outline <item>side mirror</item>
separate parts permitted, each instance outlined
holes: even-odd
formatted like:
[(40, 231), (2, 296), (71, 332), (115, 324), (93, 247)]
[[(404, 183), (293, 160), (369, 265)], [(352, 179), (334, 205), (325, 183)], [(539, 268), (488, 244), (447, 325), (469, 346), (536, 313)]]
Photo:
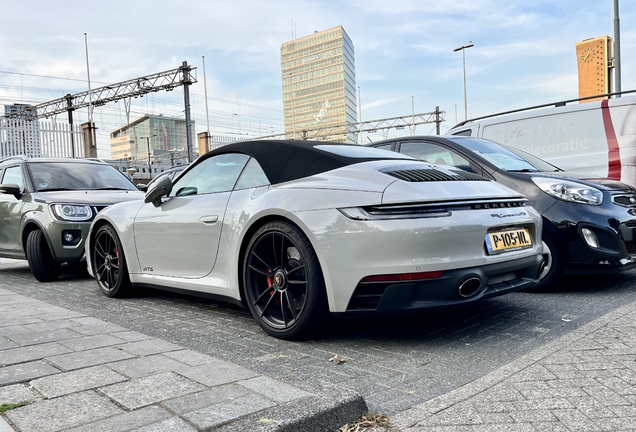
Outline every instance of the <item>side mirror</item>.
[(138, 184), (137, 187), (140, 191), (147, 192), (148, 188), (147, 184)]
[(19, 199), (22, 195), (20, 188), (20, 186), (16, 184), (1, 184), (0, 187), (0, 193), (5, 194), (9, 194), (13, 195), (16, 199)]
[(155, 187), (148, 191), (144, 199), (145, 203), (152, 203), (157, 207), (160, 203), (162, 197), (169, 195), (172, 189), (172, 182), (169, 176), (163, 176), (163, 178), (159, 179), (156, 183)]

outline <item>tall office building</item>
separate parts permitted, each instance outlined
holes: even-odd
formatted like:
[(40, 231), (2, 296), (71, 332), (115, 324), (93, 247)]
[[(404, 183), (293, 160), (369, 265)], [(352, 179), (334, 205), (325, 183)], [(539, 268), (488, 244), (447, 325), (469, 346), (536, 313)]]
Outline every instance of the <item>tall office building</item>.
[[(281, 61), (285, 132), (301, 136), (303, 131), (333, 126), (357, 123), (357, 112), (354, 50), (352, 42), (341, 25), (333, 28), (319, 32), (284, 43), (281, 48)], [(356, 135), (349, 133), (322, 138), (330, 141), (356, 143)]]
[(4, 111), (5, 117), (0, 120), (0, 157), (4, 157), (16, 155), (26, 155), (32, 157), (36, 157), (41, 156), (41, 152), (40, 131), (39, 124), (37, 119), (27, 119), (28, 114), (31, 112), (33, 106), (24, 104), (14, 104), (12, 105), (6, 105)]

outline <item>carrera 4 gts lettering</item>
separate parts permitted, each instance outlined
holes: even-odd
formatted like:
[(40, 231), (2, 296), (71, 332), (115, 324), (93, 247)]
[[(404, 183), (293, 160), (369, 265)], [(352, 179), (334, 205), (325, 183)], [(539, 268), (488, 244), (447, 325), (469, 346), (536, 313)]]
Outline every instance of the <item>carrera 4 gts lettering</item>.
[(523, 212), (517, 212), (519, 213), (507, 214), (500, 214), (502, 213), (497, 214), (495, 213), (491, 214), (491, 217), (502, 218), (518, 217), (523, 216), (527, 216), (527, 213)]

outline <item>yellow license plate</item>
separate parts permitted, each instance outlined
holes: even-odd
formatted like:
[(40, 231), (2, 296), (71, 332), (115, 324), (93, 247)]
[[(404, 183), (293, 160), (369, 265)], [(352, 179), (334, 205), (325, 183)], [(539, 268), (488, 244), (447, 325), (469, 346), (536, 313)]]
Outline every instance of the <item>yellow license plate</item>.
[(489, 233), (485, 237), (487, 249), (489, 254), (494, 254), (528, 248), (532, 247), (532, 240), (528, 228), (522, 228), (520, 229), (509, 230)]

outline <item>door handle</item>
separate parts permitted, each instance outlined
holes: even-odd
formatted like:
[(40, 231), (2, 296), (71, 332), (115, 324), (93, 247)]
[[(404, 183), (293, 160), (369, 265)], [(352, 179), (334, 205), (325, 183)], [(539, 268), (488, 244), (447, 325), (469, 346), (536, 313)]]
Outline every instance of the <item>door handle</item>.
[(218, 216), (216, 215), (209, 215), (207, 216), (203, 216), (199, 218), (199, 221), (204, 223), (207, 224), (213, 224), (217, 222), (218, 220)]

